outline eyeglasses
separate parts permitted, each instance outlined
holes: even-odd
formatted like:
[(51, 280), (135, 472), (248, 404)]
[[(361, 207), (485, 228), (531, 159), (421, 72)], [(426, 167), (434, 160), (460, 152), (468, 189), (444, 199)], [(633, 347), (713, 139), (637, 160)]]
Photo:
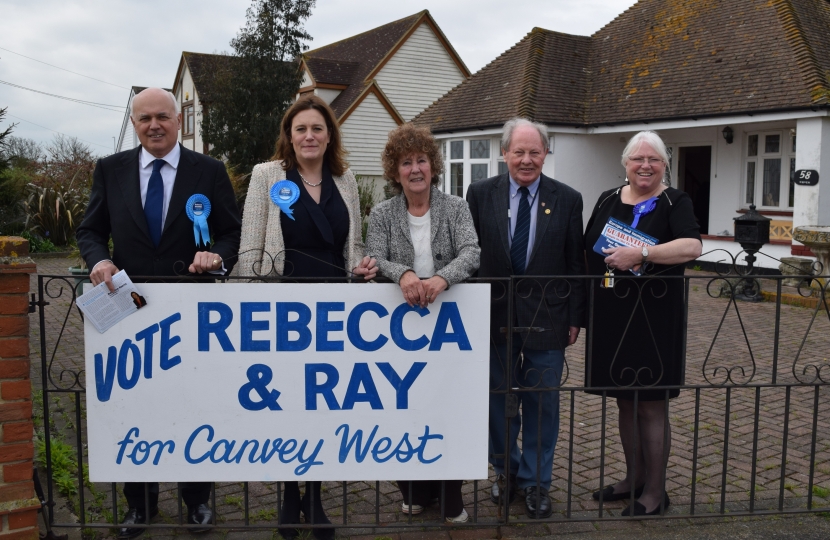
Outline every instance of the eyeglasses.
[(634, 158), (629, 158), (629, 162), (630, 161), (638, 165), (641, 165), (647, 162), (650, 165), (654, 165), (665, 162), (660, 158), (650, 158), (636, 157)]

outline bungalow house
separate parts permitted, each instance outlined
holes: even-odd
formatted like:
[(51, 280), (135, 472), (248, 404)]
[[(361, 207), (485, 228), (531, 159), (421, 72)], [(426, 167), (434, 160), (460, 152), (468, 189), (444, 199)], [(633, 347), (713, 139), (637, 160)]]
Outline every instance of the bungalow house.
[[(303, 78), (298, 94), (315, 93), (332, 106), (340, 125), (351, 168), (357, 174), (378, 180), (382, 178), (380, 155), (390, 130), (409, 120), (451, 89), (469, 78), (471, 74), (427, 10), (331, 44), (306, 52), (298, 59)], [(234, 57), (183, 52), (177, 71), (173, 91), (182, 108), (183, 121), (179, 139), (187, 148), (206, 154), (207, 146), (202, 139), (199, 124), (203, 107), (209, 106), (212, 76), (217, 59), (232, 62)]]
[[(690, 195), (704, 240), (704, 253), (722, 248), (736, 254), (741, 247), (733, 241), (733, 219), (745, 213), (752, 203), (771, 220), (771, 243), (762, 250), (776, 258), (813, 255), (808, 249), (792, 239), (793, 226), (830, 225), (830, 182), (822, 179), (814, 186), (796, 184), (795, 170), (814, 170), (830, 180), (830, 0), (687, 0), (680, 2), (641, 0), (592, 36), (578, 36), (534, 28), (526, 37), (416, 117), (414, 123), (429, 126), (443, 145), (447, 172), (444, 190), (462, 196), (471, 182), (506, 171), (499, 145), (500, 127), (510, 117), (523, 116), (548, 125), (551, 141), (544, 173), (576, 188), (584, 195), (586, 223), (600, 192), (623, 184), (625, 174), (619, 157), (630, 136), (643, 129), (659, 131), (670, 150), (670, 182)], [(722, 251), (703, 257), (710, 261), (726, 259)], [(775, 268), (779, 263), (762, 257), (760, 265)]]
[(143, 91), (146, 87), (133, 86), (131, 87), (126, 110), (122, 124), (116, 147), (116, 152), (120, 152), (125, 150), (129, 150), (136, 147), (140, 144), (136, 133), (130, 120), (130, 108), (135, 95)]

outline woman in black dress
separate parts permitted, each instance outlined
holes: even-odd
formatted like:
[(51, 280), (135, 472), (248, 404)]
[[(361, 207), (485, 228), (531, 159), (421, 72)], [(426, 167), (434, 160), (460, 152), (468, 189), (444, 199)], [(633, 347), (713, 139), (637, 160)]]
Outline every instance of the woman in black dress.
[[(367, 280), (373, 279), (377, 271), (374, 260), (363, 256), (362, 225), (357, 186), (354, 176), (347, 166), (335, 115), (327, 104), (318, 97), (311, 95), (299, 98), (284, 115), (273, 160), (256, 166), (253, 171), (244, 209), (239, 260), (236, 268), (239, 275), (309, 277), (321, 280), (347, 277), (347, 270)], [(298, 482), (286, 482), (280, 515), (282, 525), (300, 523), (300, 513), (304, 515), (307, 523), (330, 524), (321, 503), (321, 482), (306, 482), (305, 494), (301, 498)], [(320, 540), (333, 540), (335, 528), (313, 528), (313, 535)], [(280, 534), (287, 540), (299, 535), (296, 528), (280, 527)]]
[[(630, 500), (632, 485), (637, 499), (622, 515), (655, 515), (671, 503), (665, 493), (664, 477), (670, 437), (665, 410), (666, 390), (648, 390), (655, 386), (681, 385), (683, 376), (681, 370), (683, 326), (684, 287), (681, 279), (661, 279), (662, 276), (683, 276), (686, 263), (700, 256), (702, 245), (691, 200), (686, 193), (662, 184), (668, 160), (665, 144), (655, 132), (643, 131), (633, 137), (623, 152), (622, 163), (626, 170), (627, 185), (602, 193), (594, 209), (584, 236), (590, 275), (632, 275), (629, 270), (655, 276), (649, 279), (631, 280), (617, 279), (613, 287), (602, 287), (604, 279), (594, 281), (593, 330), (589, 337), (592, 353), (586, 366), (587, 387), (621, 387), (605, 394), (616, 399), (619, 411), (620, 435), (625, 455), (627, 474), (623, 480), (592, 495), (605, 501)], [(621, 247), (605, 249), (602, 255), (592, 250), (611, 217), (657, 240), (657, 244), (650, 247)], [(668, 397), (677, 397), (679, 390), (669, 390)], [(638, 395), (635, 420), (635, 390)]]

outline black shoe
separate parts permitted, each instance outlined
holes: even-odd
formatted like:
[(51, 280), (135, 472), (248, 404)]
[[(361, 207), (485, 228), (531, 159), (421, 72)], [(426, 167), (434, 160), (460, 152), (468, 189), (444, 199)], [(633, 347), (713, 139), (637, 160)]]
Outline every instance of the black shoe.
[[(145, 524), (147, 520), (144, 511), (136, 508), (129, 508), (124, 517), (121, 523), (122, 527), (119, 529), (118, 538), (122, 540), (136, 537), (146, 530), (143, 528), (132, 527), (133, 525), (140, 524)], [(150, 522), (156, 516), (158, 515), (158, 507), (151, 508), (150, 517)]]
[[(661, 515), (661, 506), (659, 503), (656, 508), (649, 512), (647, 512), (645, 506), (635, 500), (633, 507), (633, 516), (642, 516)], [(671, 504), (668, 496), (664, 491), (664, 496), (663, 507), (666, 511)], [(631, 506), (627, 506), (621, 513), (622, 516), (627, 516), (631, 515)]]
[(188, 517), (187, 524), (192, 525), (201, 525), (204, 527), (192, 528), (188, 529), (189, 532), (194, 533), (203, 533), (209, 531), (211, 528), (213, 513), (210, 507), (206, 504), (199, 504), (192, 508), (188, 505)]
[[(507, 478), (505, 474), (498, 474), (494, 483), (492, 484), (490, 497), (492, 502), (496, 504), (500, 504), (500, 495), (507, 489), (509, 494), (508, 499), (511, 504), (515, 499), (518, 489), (517, 480), (515, 475), (510, 475), (509, 482), (506, 483)], [(509, 483), (509, 486), (505, 485)]]
[[(315, 525), (331, 525), (331, 521), (327, 517), (323, 508), (321, 500), (321, 482), (306, 482), (306, 489), (301, 502), (301, 509), (307, 523), (311, 523)], [(312, 532), (313, 536), (318, 540), (334, 540), (335, 536), (335, 527), (323, 528), (313, 527)], [(311, 497), (312, 493), (314, 499), (312, 508)]]
[[(286, 482), (282, 504), (279, 518), (282, 525), (300, 524), (300, 515), (301, 505), (299, 489), (297, 482)], [(292, 540), (299, 536), (299, 532), (297, 528), (280, 527), (278, 530), (279, 534), (286, 540)]]
[(537, 489), (536, 485), (525, 489), (525, 502), (527, 515), (531, 518), (535, 519), (548, 518), (552, 513), (552, 506), (546, 490), (542, 488)]
[[(602, 500), (605, 502), (617, 501), (631, 499), (631, 491), (616, 493), (614, 493), (614, 485), (610, 486), (606, 486), (602, 491), (596, 490), (592, 495), (593, 499), (599, 501), (602, 493)], [(635, 499), (639, 498), (642, 494), (645, 486), (641, 486), (635, 489), (634, 496)]]

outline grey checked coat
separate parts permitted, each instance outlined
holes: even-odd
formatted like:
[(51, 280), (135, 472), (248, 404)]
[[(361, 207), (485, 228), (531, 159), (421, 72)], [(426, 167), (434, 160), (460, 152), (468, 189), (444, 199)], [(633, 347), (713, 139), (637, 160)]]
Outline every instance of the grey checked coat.
[[(432, 254), (436, 274), (445, 279), (450, 287), (468, 278), (479, 268), (480, 248), (467, 202), (461, 198), (443, 193), (433, 186), (430, 192), (430, 229)], [(397, 282), (405, 272), (414, 268), (414, 250), (406, 214), (407, 210), (405, 195), (401, 194), (374, 207), (371, 212), (367, 236), (367, 255), (376, 258), (380, 274)]]

